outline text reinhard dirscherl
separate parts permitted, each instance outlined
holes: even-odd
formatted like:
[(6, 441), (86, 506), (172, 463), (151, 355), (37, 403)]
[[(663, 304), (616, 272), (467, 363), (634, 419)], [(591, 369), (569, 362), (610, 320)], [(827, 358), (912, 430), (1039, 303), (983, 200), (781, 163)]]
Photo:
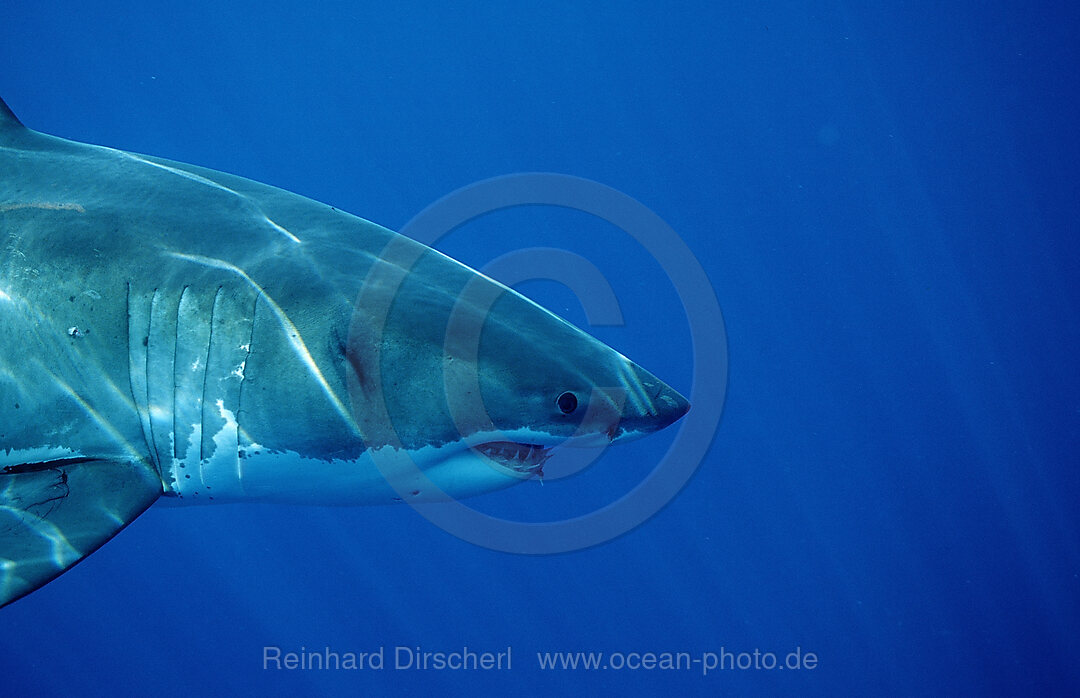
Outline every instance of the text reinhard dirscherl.
[(498, 652), (472, 650), (466, 646), (459, 650), (449, 651), (426, 651), (419, 647), (397, 646), (389, 650), (385, 646), (369, 652), (335, 651), (328, 647), (313, 651), (301, 646), (298, 651), (284, 651), (278, 646), (263, 646), (263, 669), (286, 670), (377, 670), (389, 669), (398, 670), (511, 670), (512, 651), (510, 647)]

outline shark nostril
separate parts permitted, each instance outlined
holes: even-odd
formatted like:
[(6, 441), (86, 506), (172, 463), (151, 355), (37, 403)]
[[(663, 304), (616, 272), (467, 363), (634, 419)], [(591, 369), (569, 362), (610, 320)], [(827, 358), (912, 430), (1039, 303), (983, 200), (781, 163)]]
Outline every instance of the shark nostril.
[(624, 411), (624, 422), (634, 425), (626, 428), (627, 433), (650, 433), (664, 428), (680, 419), (689, 410), (689, 402), (680, 393), (652, 374), (633, 363), (628, 361), (629, 374), (628, 379), (629, 384), (628, 392), (631, 397)]

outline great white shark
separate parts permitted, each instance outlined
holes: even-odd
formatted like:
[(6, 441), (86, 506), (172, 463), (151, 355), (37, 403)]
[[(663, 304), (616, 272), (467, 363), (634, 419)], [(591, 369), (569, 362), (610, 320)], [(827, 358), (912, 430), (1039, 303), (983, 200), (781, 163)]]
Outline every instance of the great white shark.
[(328, 504), (367, 504), (476, 495), (541, 475), (544, 464), (573, 446), (615, 443), (657, 431), (679, 419), (690, 407), (682, 395), (617, 352), (519, 294), (429, 247), (365, 220), (277, 188), (196, 166), (58, 138), (30, 130), (0, 100), (0, 606), (45, 584), (93, 551), (159, 499), (179, 503), (255, 500)]

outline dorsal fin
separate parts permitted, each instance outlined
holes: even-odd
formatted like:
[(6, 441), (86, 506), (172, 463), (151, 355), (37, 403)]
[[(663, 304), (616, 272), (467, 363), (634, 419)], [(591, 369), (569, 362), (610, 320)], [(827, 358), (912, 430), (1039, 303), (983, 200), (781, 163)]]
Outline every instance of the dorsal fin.
[(25, 129), (23, 125), (2, 99), (0, 97), (0, 132), (7, 131), (13, 129)]
[(39, 133), (25, 126), (3, 100), (0, 97), (0, 146), (24, 149), (32, 149), (53, 146), (61, 141)]

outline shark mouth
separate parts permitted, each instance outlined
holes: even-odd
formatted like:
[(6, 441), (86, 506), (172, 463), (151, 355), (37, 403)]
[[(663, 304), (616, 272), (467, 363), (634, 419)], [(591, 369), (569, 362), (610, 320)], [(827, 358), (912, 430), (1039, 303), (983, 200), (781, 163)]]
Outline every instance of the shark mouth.
[(543, 476), (543, 465), (551, 455), (551, 449), (542, 445), (521, 443), (505, 441), (496, 441), (477, 444), (474, 449), (486, 457), (505, 467), (522, 474)]

